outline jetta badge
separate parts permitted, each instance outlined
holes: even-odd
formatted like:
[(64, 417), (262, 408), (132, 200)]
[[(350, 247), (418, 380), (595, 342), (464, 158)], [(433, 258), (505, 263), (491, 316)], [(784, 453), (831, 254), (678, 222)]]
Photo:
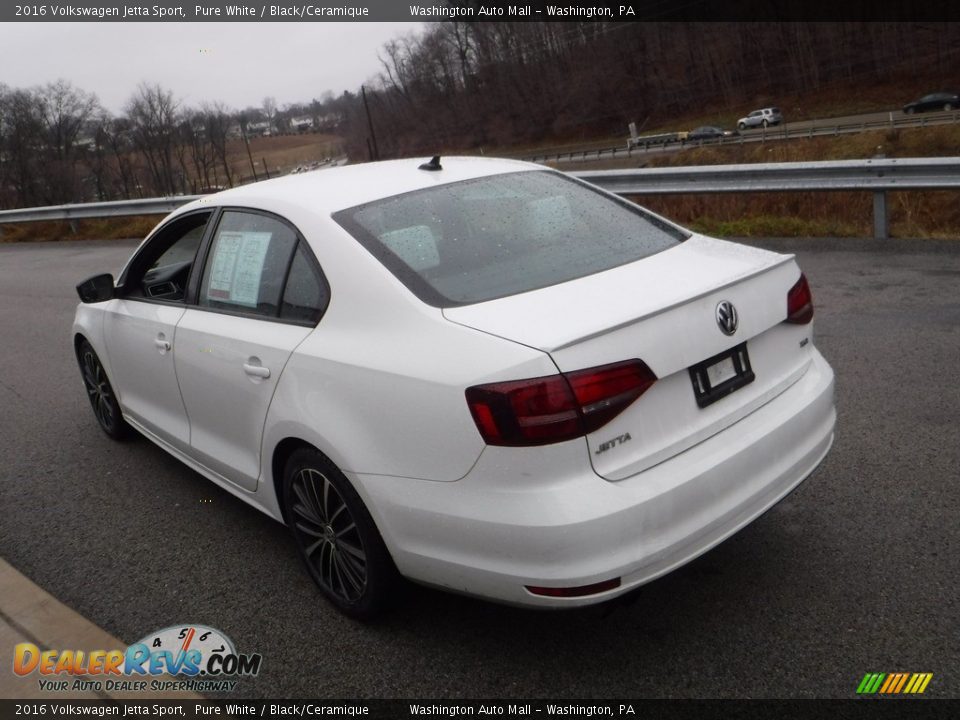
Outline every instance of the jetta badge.
[(724, 300), (717, 304), (715, 314), (717, 323), (722, 332), (726, 335), (731, 336), (736, 332), (738, 325), (738, 315), (736, 310), (731, 302)]

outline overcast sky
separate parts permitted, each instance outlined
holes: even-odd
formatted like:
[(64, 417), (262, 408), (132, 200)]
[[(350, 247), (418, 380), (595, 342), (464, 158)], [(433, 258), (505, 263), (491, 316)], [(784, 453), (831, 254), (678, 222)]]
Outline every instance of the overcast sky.
[(417, 23), (332, 22), (274, 23), (74, 23), (0, 23), (0, 81), (14, 88), (26, 88), (64, 78), (83, 89), (97, 94), (102, 104), (113, 113), (119, 113), (140, 82), (160, 83), (186, 104), (197, 107), (201, 102), (221, 100), (236, 109), (261, 105), (265, 96), (273, 96), (279, 105), (321, 97), (326, 90), (339, 95), (345, 90), (353, 91), (381, 70), (377, 54), (386, 41), (422, 30)]

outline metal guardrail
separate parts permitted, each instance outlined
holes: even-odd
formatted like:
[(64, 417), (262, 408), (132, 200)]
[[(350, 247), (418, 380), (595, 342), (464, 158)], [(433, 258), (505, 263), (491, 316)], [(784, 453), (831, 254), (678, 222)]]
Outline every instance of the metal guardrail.
[(54, 220), (61, 221), (88, 218), (120, 217), (169, 213), (178, 207), (202, 196), (196, 195), (185, 195), (172, 197), (60, 205), (0, 211), (0, 225), (6, 223)]
[(960, 157), (939, 158), (878, 159), (722, 165), (662, 167), (631, 170), (605, 170), (581, 171), (570, 174), (619, 194), (677, 194), (688, 193), (868, 190), (876, 191), (960, 188)]
[[(918, 190), (960, 190), (960, 157), (937, 158), (884, 159), (649, 168), (640, 169), (583, 171), (570, 174), (621, 195), (683, 194), (698, 193), (830, 191), (865, 191), (873, 193), (874, 236), (880, 239), (888, 237), (887, 192)], [(173, 197), (46, 207), (0, 211), (0, 230), (4, 223), (141, 215), (166, 213), (201, 196), (179, 196)]]
[(841, 191), (869, 191), (873, 193), (874, 237), (881, 239), (889, 237), (887, 201), (886, 193), (890, 191), (925, 190), (960, 190), (960, 157), (938, 158), (882, 159), (674, 167), (616, 170), (582, 171), (571, 174), (618, 194), (628, 195), (751, 192)]

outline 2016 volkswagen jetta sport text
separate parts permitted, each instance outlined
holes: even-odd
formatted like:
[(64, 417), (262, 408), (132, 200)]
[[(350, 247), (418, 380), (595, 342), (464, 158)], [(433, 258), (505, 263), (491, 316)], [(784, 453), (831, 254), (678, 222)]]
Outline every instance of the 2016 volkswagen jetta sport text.
[(793, 257), (693, 234), (622, 199), (559, 172), (520, 162), (469, 158), (426, 162), (407, 160), (343, 167), (258, 183), (199, 199), (175, 211), (146, 238), (117, 277), (99, 275), (81, 283), (72, 340), (95, 416), (105, 433), (119, 439), (134, 428), (219, 486), (289, 526), (307, 569), (326, 597), (348, 615), (369, 616), (390, 602), (400, 577), (505, 603), (567, 608), (611, 599), (688, 562), (745, 526), (789, 493), (817, 467), (831, 446), (835, 419), (832, 370), (812, 344), (812, 294)]

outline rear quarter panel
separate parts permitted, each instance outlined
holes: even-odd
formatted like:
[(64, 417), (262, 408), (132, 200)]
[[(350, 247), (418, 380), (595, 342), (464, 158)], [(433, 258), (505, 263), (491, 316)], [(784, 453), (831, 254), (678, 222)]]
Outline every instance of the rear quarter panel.
[(293, 353), (280, 379), (265, 425), (263, 463), (268, 474), (274, 449), (286, 437), (300, 438), (317, 447), (345, 472), (455, 482), (469, 472), (485, 446), (467, 406), (464, 393), (468, 386), (499, 380), (538, 376), (558, 372), (547, 353), (447, 321), (440, 310), (423, 304), (337, 224), (325, 217), (313, 224), (305, 217), (299, 224), (327, 277), (331, 294), (328, 309), (316, 328)]

